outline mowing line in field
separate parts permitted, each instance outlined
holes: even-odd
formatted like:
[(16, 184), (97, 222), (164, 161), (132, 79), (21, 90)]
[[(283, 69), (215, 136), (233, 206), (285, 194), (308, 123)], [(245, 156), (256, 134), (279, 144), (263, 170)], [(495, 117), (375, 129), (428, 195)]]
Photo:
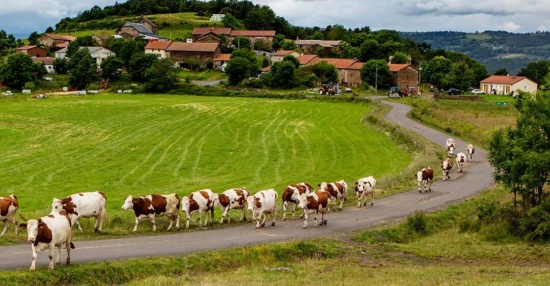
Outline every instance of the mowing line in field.
[(268, 165), (270, 158), (269, 149), (267, 144), (268, 134), (268, 129), (278, 121), (280, 120), (281, 113), (280, 109), (276, 111), (276, 112), (272, 117), (270, 112), (268, 115), (270, 116), (266, 116), (266, 119), (271, 118), (271, 120), (265, 125), (263, 130), (261, 134), (261, 142), (263, 153), (265, 157), (262, 163), (259, 164), (256, 170), (254, 178), (255, 182), (261, 182), (262, 180), (261, 174), (261, 170), (266, 166)]

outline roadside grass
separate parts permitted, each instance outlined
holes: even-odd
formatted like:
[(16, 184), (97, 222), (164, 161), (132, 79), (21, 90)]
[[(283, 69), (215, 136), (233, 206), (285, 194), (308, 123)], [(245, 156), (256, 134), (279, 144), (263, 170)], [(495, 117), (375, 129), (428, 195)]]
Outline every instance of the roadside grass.
[(208, 70), (196, 72), (192, 71), (181, 70), (178, 74), (180, 78), (185, 79), (189, 78), (191, 80), (219, 80), (226, 79), (227, 75), (223, 72), (214, 70)]
[[(409, 151), (406, 146), (414, 147), (403, 138), (399, 144), (394, 143), (396, 131), (375, 129), (379, 123), (367, 120), (372, 108), (367, 101), (354, 104), (316, 100), (298, 100), (162, 95), (109, 95), (79, 97), (53, 95), (45, 100), (35, 100), (22, 96), (0, 99), (3, 107), (0, 123), (0, 148), (4, 151), (0, 161), (2, 197), (13, 193), (18, 196), (21, 212), (28, 218), (35, 218), (50, 213), (52, 198), (61, 198), (74, 193), (100, 190), (106, 193), (108, 219), (104, 226), (104, 233), (92, 234), (93, 219), (80, 219), (84, 232), (75, 231), (75, 240), (132, 235), (134, 216), (132, 212), (119, 209), (127, 195), (139, 195), (176, 193), (182, 197), (194, 191), (207, 188), (220, 192), (233, 187), (248, 187), (252, 194), (263, 189), (273, 188), (280, 192), (288, 184), (308, 181), (314, 186), (323, 181), (346, 180), (351, 187), (358, 178), (373, 175), (382, 182), (378, 189), (382, 196), (410, 189), (414, 182), (409, 179), (396, 179), (422, 151), (417, 154)], [(24, 236), (15, 237), (11, 228), (6, 237), (0, 240), (0, 245), (12, 244), (26, 240)], [(137, 235), (151, 234), (150, 222), (145, 221), (139, 224)], [(167, 227), (168, 219), (162, 218), (156, 221), (160, 232)], [(354, 205), (354, 200), (350, 199), (347, 204)]]
[[(442, 131), (452, 136), (460, 137), (475, 144), (483, 146), (487, 146), (492, 134), (495, 130), (509, 126), (515, 126), (516, 118), (518, 113), (512, 103), (504, 106), (497, 105), (493, 102), (464, 101), (456, 100), (433, 100), (425, 98), (404, 98), (401, 102), (411, 105), (414, 110), (410, 113), (410, 117), (427, 125)], [(504, 98), (498, 98), (491, 96), (484, 96), (484, 98), (490, 98), (498, 100), (504, 100)], [(507, 97), (508, 103), (511, 97)]]

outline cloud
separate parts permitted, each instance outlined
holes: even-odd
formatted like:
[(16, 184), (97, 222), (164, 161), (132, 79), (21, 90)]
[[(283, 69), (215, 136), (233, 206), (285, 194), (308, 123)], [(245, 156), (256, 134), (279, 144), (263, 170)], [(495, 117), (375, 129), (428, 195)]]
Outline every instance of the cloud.
[(509, 31), (511, 32), (515, 31), (520, 30), (521, 26), (520, 26), (515, 23), (511, 21), (506, 21), (499, 26), (499, 30)]

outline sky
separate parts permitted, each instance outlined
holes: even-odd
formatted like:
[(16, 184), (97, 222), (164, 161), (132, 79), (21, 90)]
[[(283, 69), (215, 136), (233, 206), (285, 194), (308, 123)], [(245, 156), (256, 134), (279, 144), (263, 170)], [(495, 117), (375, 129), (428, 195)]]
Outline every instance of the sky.
[[(346, 28), (359, 28), (367, 26), (372, 30), (388, 29), (406, 32), (451, 31), (471, 32), (491, 30), (495, 30), (522, 33), (550, 30), (550, 0), (374, 0), (252, 0), (253, 3), (269, 6), (277, 15), (285, 18), (291, 25), (309, 27), (317, 26), (323, 28), (329, 25), (342, 25)], [(55, 28), (55, 24), (65, 17), (74, 17), (81, 11), (88, 10), (96, 5), (102, 7), (114, 5), (117, 0), (0, 0), (0, 29), (10, 34), (29, 34), (34, 31), (42, 33), (49, 27)], [(120, 4), (126, 0), (118, 0)]]

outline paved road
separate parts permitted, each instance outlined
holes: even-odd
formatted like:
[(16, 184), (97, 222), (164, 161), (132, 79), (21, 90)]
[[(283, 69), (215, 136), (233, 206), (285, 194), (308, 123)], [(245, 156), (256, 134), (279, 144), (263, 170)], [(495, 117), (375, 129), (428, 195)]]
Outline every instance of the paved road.
[[(298, 239), (305, 239), (328, 235), (359, 228), (364, 228), (385, 222), (403, 218), (417, 210), (430, 211), (446, 204), (458, 201), (475, 194), (489, 187), (493, 181), (491, 176), (492, 168), (486, 160), (486, 151), (477, 147), (474, 162), (465, 165), (465, 172), (461, 174), (452, 171), (450, 181), (435, 181), (432, 186), (432, 192), (419, 194), (416, 189), (400, 194), (376, 200), (375, 205), (364, 208), (348, 207), (340, 212), (330, 212), (328, 216), (328, 225), (314, 229), (310, 218), (310, 228), (302, 229), (302, 220), (282, 222), (278, 220), (275, 227), (267, 226), (257, 231), (252, 224), (233, 225), (206, 230), (190, 231), (181, 230), (177, 233), (150, 237), (135, 237), (90, 241), (75, 241), (76, 249), (71, 252), (71, 262), (80, 263), (151, 256), (178, 255), (194, 252), (243, 246)], [(393, 107), (392, 111), (386, 115), (388, 119), (423, 136), (443, 147), (448, 136), (411, 120), (406, 117), (410, 107), (397, 103), (386, 103)], [(30, 266), (31, 258), (30, 245), (21, 245), (0, 247), (1, 254), (0, 269), (25, 269)], [(37, 267), (47, 267), (49, 261), (46, 252), (38, 255)], [(455, 138), (459, 150), (465, 149), (467, 143)], [(434, 168), (436, 174), (440, 177), (441, 171)], [(63, 264), (66, 253), (62, 253)]]

